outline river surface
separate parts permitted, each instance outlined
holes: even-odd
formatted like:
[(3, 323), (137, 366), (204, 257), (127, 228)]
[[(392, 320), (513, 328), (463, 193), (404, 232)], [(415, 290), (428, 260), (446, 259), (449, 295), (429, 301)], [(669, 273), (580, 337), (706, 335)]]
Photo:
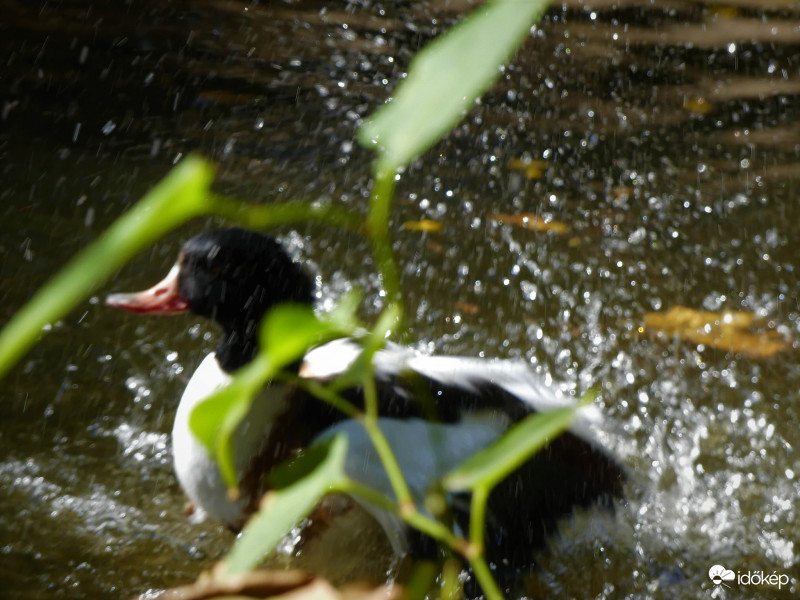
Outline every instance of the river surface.
[[(797, 4), (739, 0), (723, 6), (678, 0), (661, 2), (572, 0), (552, 8), (497, 83), (449, 137), (412, 165), (400, 181), (390, 230), (402, 272), (409, 323), (422, 348), (441, 353), (524, 358), (573, 390), (602, 386), (600, 402), (609, 420), (609, 442), (631, 473), (627, 502), (610, 517), (579, 515), (540, 559), (531, 598), (796, 598), (800, 593), (800, 424), (798, 194), (800, 157), (800, 10)], [(189, 152), (200, 152), (218, 164), (217, 189), (257, 203), (318, 198), (365, 210), (371, 156), (353, 141), (359, 122), (378, 107), (402, 78), (413, 53), (471, 7), (469, 1), (117, 1), (43, 3), (3, 0), (0, 4), (0, 174), (0, 322), (4, 322), (52, 275)], [(233, 536), (211, 523), (192, 523), (183, 515), (184, 499), (172, 475), (169, 432), (179, 392), (217, 335), (212, 326), (189, 317), (142, 319), (109, 310), (96, 296), (58, 323), (2, 383), (0, 413), (0, 596), (11, 598), (122, 598), (191, 581), (225, 552)], [(361, 239), (319, 226), (276, 231), (316, 276), (323, 310), (354, 285), (367, 291), (366, 318), (377, 311), (379, 283)], [(709, 311), (740, 310), (757, 315), (756, 329), (789, 340), (786, 351), (761, 359), (643, 330), (645, 314), (678, 305)], [(332, 547), (302, 545), (275, 560), (315, 569), (338, 581), (380, 578), (396, 569), (385, 542), (368, 522), (341, 521)], [(171, 266), (181, 240), (216, 223), (198, 219), (132, 261), (103, 292), (140, 289), (155, 282)], [(527, 212), (565, 224), (566, 230), (543, 232), (508, 223)], [(742, 573), (793, 577), (787, 586), (741, 582)], [(707, 572), (717, 564), (737, 572), (737, 580), (716, 587)], [(442, 227), (423, 232), (404, 224), (428, 219)]]

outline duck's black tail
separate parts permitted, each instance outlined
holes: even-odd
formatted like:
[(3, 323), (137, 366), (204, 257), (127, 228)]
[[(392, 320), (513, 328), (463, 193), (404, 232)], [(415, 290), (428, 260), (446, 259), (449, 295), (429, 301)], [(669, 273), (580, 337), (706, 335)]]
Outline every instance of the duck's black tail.
[[(557, 438), (532, 459), (499, 484), (490, 496), (485, 527), (486, 558), (497, 582), (509, 597), (513, 595), (523, 579), (535, 572), (537, 555), (547, 547), (548, 540), (557, 535), (559, 523), (573, 515), (575, 510), (596, 506), (613, 511), (615, 500), (621, 499), (625, 475), (622, 467), (606, 453), (573, 433), (568, 432)], [(469, 498), (465, 495), (453, 501), (454, 518), (465, 533), (469, 529)], [(432, 558), (436, 551), (434, 543), (418, 533), (412, 536), (412, 551), (418, 556)], [(464, 583), (467, 597), (478, 597), (481, 593), (472, 576)]]

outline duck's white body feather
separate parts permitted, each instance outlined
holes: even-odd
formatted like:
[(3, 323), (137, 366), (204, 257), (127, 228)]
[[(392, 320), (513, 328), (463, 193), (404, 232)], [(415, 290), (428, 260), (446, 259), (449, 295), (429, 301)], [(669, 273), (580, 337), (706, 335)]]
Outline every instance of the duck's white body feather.
[[(432, 356), (417, 352), (409, 348), (390, 343), (382, 350), (375, 354), (373, 362), (376, 374), (379, 378), (397, 376), (405, 372), (414, 372), (445, 385), (458, 388), (478, 395), (483, 384), (491, 384), (497, 386), (525, 403), (536, 412), (540, 412), (575, 405), (574, 399), (563, 395), (556, 385), (533, 372), (528, 364), (521, 360), (501, 359), (482, 359), (469, 357)], [(361, 347), (352, 339), (342, 338), (312, 349), (306, 356), (301, 371), (301, 376), (324, 379), (334, 377), (348, 368), (360, 353)], [(596, 441), (596, 429), (602, 421), (601, 413), (595, 406), (586, 406), (579, 411), (570, 429), (588, 441)]]
[[(232, 376), (221, 369), (213, 351), (199, 365), (189, 382), (183, 394), (176, 413), (172, 434), (174, 468), (179, 482), (196, 507), (214, 519), (229, 524), (240, 523), (248, 500), (244, 497), (232, 501), (215, 461), (189, 428), (189, 419), (192, 411), (201, 402), (230, 383)], [(276, 419), (285, 409), (284, 391), (282, 386), (273, 384), (264, 389), (261, 396), (253, 402), (250, 411), (235, 431), (235, 465), (239, 476), (243, 475), (253, 457), (257, 455), (269, 434)]]
[[(405, 419), (380, 418), (379, 423), (394, 452), (413, 495), (420, 501), (435, 480), (473, 454), (498, 439), (510, 424), (507, 416), (490, 410), (464, 416), (460, 422), (452, 424), (434, 423), (415, 418)], [(386, 378), (412, 371), (446, 385), (477, 394), (482, 384), (490, 383), (517, 397), (537, 411), (570, 405), (571, 401), (535, 375), (525, 363), (519, 361), (425, 356), (398, 345), (391, 345), (375, 354), (374, 363), (377, 378)], [(221, 369), (212, 352), (204, 360), (189, 381), (178, 408), (173, 430), (173, 450), (176, 474), (186, 493), (196, 506), (213, 518), (228, 523), (241, 522), (247, 498), (231, 501), (215, 461), (189, 429), (189, 415), (197, 404), (231, 382), (231, 376)], [(276, 420), (286, 409), (283, 387), (273, 384), (264, 391), (267, 397), (257, 399), (235, 435), (236, 468), (241, 478), (249, 465), (249, 461), (260, 451)], [(350, 440), (345, 469), (350, 477), (393, 498), (392, 487), (369, 437), (361, 425), (351, 420), (343, 420), (318, 435), (315, 442), (344, 432)], [(346, 370), (359, 354), (360, 346), (352, 339), (340, 339), (313, 349), (305, 357), (299, 374), (306, 378), (329, 379)], [(381, 522), (397, 551), (405, 546), (399, 520), (367, 506)], [(586, 439), (593, 439), (591, 428), (598, 415), (589, 407), (581, 412), (572, 429)]]

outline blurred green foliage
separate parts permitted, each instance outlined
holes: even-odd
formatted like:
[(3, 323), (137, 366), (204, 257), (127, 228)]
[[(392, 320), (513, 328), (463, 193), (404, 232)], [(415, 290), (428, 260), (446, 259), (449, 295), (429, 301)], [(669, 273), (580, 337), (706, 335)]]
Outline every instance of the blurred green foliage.
[[(257, 565), (327, 492), (338, 491), (355, 495), (392, 513), (462, 555), (470, 563), (487, 599), (503, 598), (483, 557), (483, 523), (489, 491), (505, 476), (534, 454), (547, 440), (566, 429), (574, 415), (574, 408), (533, 416), (518, 424), (494, 445), (477, 454), (443, 478), (434, 488), (473, 491), (470, 539), (464, 539), (415, 505), (389, 444), (378, 426), (377, 399), (371, 369), (371, 357), (402, 323), (402, 298), (397, 267), (392, 252), (388, 226), (397, 172), (426, 151), (459, 122), (502, 71), (502, 67), (547, 7), (546, 0), (498, 0), (484, 5), (418, 53), (392, 99), (367, 120), (357, 136), (361, 144), (376, 151), (371, 200), (366, 218), (340, 207), (294, 202), (252, 207), (212, 193), (213, 166), (199, 157), (188, 157), (94, 242), (82, 251), (0, 331), (0, 376), (4, 375), (38, 339), (46, 325), (60, 319), (105, 282), (112, 273), (165, 234), (198, 215), (216, 215), (256, 229), (282, 223), (315, 221), (361, 233), (369, 239), (388, 298), (387, 306), (364, 340), (364, 354), (341, 379), (326, 386), (312, 382), (302, 382), (309, 390), (362, 423), (374, 443), (394, 489), (397, 502), (349, 479), (343, 471), (348, 441), (338, 437), (310, 449), (283, 473), (285, 482), (270, 493), (226, 557), (224, 573), (240, 573)], [(328, 318), (320, 319), (308, 307), (278, 306), (267, 316), (261, 330), (262, 352), (236, 375), (231, 385), (200, 404), (190, 418), (192, 429), (217, 460), (224, 478), (234, 488), (237, 483), (232, 457), (232, 435), (259, 389), (272, 378), (286, 376), (281, 370), (302, 356), (311, 346), (333, 338), (353, 334), (358, 326), (353, 315), (359, 299), (350, 295)], [(344, 386), (358, 384), (365, 390), (365, 412), (358, 411), (337, 393)], [(456, 577), (443, 577), (450, 597)]]

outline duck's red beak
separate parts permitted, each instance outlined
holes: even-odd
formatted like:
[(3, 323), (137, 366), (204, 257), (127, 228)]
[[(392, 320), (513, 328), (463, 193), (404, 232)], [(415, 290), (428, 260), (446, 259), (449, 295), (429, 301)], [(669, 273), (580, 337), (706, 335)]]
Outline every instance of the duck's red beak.
[(139, 314), (173, 314), (187, 311), (190, 305), (179, 295), (178, 283), (179, 265), (176, 264), (164, 279), (154, 286), (141, 292), (111, 294), (106, 299), (106, 304), (118, 308)]

